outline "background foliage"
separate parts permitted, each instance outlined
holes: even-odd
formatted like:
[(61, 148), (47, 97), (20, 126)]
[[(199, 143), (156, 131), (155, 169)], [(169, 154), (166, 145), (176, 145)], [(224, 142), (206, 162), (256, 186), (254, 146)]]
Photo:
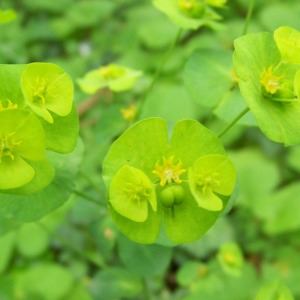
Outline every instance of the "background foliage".
[[(118, 231), (107, 211), (105, 189), (100, 175), (102, 162), (113, 140), (129, 126), (120, 111), (137, 102), (145, 91), (178, 29), (147, 0), (62, 0), (58, 1), (38, 0), (2, 1), (0, 9), (15, 9), (18, 18), (0, 26), (0, 63), (16, 64), (38, 61), (57, 63), (71, 76), (75, 84), (75, 100), (80, 118), (81, 136), (85, 146), (85, 154), (76, 183), (76, 190), (67, 203), (55, 210), (41, 203), (41, 209), (51, 213), (37, 222), (25, 223), (12, 221), (8, 215), (0, 218), (0, 299), (47, 299), (51, 300), (68, 299), (76, 300), (102, 299), (254, 299), (263, 285), (268, 284), (267, 289), (280, 290), (290, 300), (289, 288), (295, 299), (300, 299), (300, 223), (299, 146), (288, 148), (267, 139), (256, 126), (252, 116), (248, 114), (221, 139), (237, 169), (239, 186), (236, 200), (230, 212), (220, 218), (204, 237), (196, 242), (170, 248), (157, 245), (142, 245), (131, 242)], [(242, 35), (249, 1), (233, 0), (228, 3), (228, 8), (217, 10), (223, 17), (224, 30), (214, 31), (208, 28), (201, 28), (195, 31), (184, 31), (178, 45), (163, 70), (162, 75), (147, 99), (141, 118), (156, 116), (163, 117), (171, 127), (182, 118), (195, 118), (216, 133), (220, 132), (232, 118), (242, 110), (244, 105), (239, 95), (232, 95), (232, 106), (213, 103), (210, 99), (227, 97), (226, 91), (233, 81), (221, 71), (232, 66), (233, 40)], [(84, 94), (76, 83), (87, 71), (112, 62), (144, 72), (132, 90), (117, 95), (104, 88), (91, 97)], [(289, 25), (300, 31), (300, 6), (297, 0), (258, 0), (247, 32), (273, 31), (280, 26)], [(32, 212), (27, 202), (28, 214), (20, 217), (20, 221), (36, 221), (40, 212)], [(72, 173), (59, 179), (62, 185), (75, 180)], [(74, 164), (78, 164), (76, 157), (70, 157)], [(215, 76), (216, 81), (207, 81), (211, 76)]]

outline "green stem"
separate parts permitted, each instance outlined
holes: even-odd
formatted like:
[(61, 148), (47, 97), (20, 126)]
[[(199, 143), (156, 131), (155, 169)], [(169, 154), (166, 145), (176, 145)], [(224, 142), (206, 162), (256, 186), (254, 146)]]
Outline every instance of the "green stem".
[(104, 268), (107, 266), (106, 265), (102, 257), (97, 252), (98, 256), (98, 259), (95, 258), (78, 248), (73, 245), (66, 239), (60, 235), (46, 227), (45, 225), (40, 222), (36, 222), (42, 229), (50, 235), (54, 237), (67, 247), (80, 256), (84, 258), (89, 261), (95, 265), (100, 268)]
[(89, 196), (84, 193), (81, 192), (77, 190), (75, 190), (72, 192), (79, 196), (84, 198), (89, 201), (93, 203), (104, 207), (107, 208), (106, 204), (103, 203), (98, 201), (95, 199)]
[(142, 279), (143, 283), (144, 292), (145, 298), (145, 300), (151, 300), (151, 298), (147, 282), (146, 278), (143, 277)]
[(241, 113), (230, 122), (226, 128), (217, 135), (218, 138), (222, 137), (225, 133), (241, 119), (250, 109), (247, 106)]
[(245, 35), (247, 33), (249, 24), (251, 19), (255, 4), (255, 1), (257, 0), (251, 0), (251, 2), (250, 2), (247, 14), (246, 19), (245, 25), (243, 30), (242, 35)]
[(180, 28), (176, 36), (165, 55), (160, 65), (156, 71), (149, 86), (144, 95), (140, 101), (140, 105), (139, 110), (136, 116), (136, 120), (141, 115), (144, 107), (145, 102), (149, 94), (154, 86), (156, 81), (160, 74), (165, 64), (169, 58), (175, 46), (178, 42), (181, 34), (182, 32), (182, 28)]
[(84, 172), (80, 171), (79, 170), (79, 174), (94, 188), (102, 197), (104, 197), (104, 193), (103, 192), (98, 186), (98, 185), (95, 184), (92, 179), (88, 177)]
[(117, 104), (121, 109), (122, 105), (119, 95), (119, 93), (115, 92), (113, 92), (114, 99)]

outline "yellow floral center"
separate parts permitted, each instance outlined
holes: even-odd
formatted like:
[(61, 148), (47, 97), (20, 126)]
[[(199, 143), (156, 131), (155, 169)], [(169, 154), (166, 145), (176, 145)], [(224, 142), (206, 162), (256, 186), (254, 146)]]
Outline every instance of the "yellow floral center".
[(262, 74), (260, 82), (262, 83), (266, 91), (271, 94), (275, 94), (276, 92), (282, 88), (280, 82), (284, 77), (283, 75), (279, 76), (274, 75), (273, 73), (272, 66), (271, 66), (267, 69), (267, 71), (265, 67)]
[(125, 73), (125, 70), (122, 68), (113, 64), (109, 64), (111, 65), (101, 67), (99, 68), (99, 72), (98, 70), (100, 76), (107, 80), (109, 80), (117, 78), (121, 76)]
[(195, 6), (195, 4), (193, 0), (181, 0), (178, 2), (180, 7), (186, 10), (190, 10), (191, 9)]
[(0, 164), (2, 161), (2, 157), (3, 157), (7, 156), (11, 158), (11, 160), (14, 160), (14, 157), (13, 152), (14, 148), (22, 143), (22, 141), (17, 141), (17, 142), (13, 140), (13, 135), (15, 135), (15, 132), (13, 132), (7, 135), (2, 135), (2, 137), (0, 139)]
[(33, 88), (33, 102), (37, 103), (41, 103), (45, 104), (46, 103), (46, 99), (45, 99), (47, 92), (47, 83), (45, 79), (43, 78), (37, 77), (36, 80), (36, 84)]
[(3, 105), (3, 101), (0, 101), (0, 111), (6, 110), (9, 109), (15, 109), (19, 106), (17, 104), (13, 104), (8, 98), (6, 101), (7, 102), (6, 106)]
[(138, 204), (140, 203), (141, 199), (148, 198), (149, 198), (150, 194), (150, 191), (142, 184), (139, 185), (131, 183), (126, 183), (126, 187), (123, 191), (127, 192), (129, 198), (138, 202)]
[(238, 81), (238, 79), (235, 72), (234, 68), (231, 69), (232, 81), (235, 83), (239, 82)]
[(127, 121), (133, 121), (135, 118), (137, 113), (137, 109), (135, 105), (131, 105), (127, 108), (122, 108), (121, 111), (123, 118)]
[(155, 168), (152, 172), (157, 175), (160, 179), (160, 185), (165, 187), (166, 183), (170, 183), (173, 181), (176, 183), (181, 183), (182, 181), (179, 177), (182, 173), (186, 172), (186, 170), (182, 168), (182, 162), (180, 161), (176, 164), (173, 163), (174, 156), (172, 156), (167, 159), (164, 156), (163, 160), (163, 164), (159, 166), (158, 162), (156, 163)]
[(231, 253), (227, 252), (224, 257), (225, 261), (228, 265), (234, 265), (236, 261), (235, 256)]
[(213, 186), (217, 186), (221, 183), (220, 182), (217, 178), (218, 178), (218, 173), (207, 174), (203, 173), (203, 174), (196, 175), (197, 177), (197, 179), (196, 184), (202, 188), (203, 195), (204, 194), (209, 190), (213, 190)]

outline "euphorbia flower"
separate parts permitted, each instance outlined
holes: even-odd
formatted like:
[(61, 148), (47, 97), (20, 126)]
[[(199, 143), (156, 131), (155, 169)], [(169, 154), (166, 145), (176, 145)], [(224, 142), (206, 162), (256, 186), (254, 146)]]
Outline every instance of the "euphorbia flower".
[(217, 6), (221, 7), (226, 1), (219, 0), (219, 1), (214, 0), (206, 1), (202, 2), (197, 0), (153, 0), (153, 5), (158, 9), (168, 16), (170, 20), (181, 28), (188, 29), (197, 29), (202, 26), (208, 26), (217, 28), (221, 26), (215, 21), (221, 20), (221, 16), (214, 11), (210, 6)]
[(73, 102), (73, 84), (71, 79), (67, 73), (57, 65), (49, 63), (31, 63), (26, 66), (22, 74), (21, 83), (22, 90), (27, 104), (33, 112), (44, 119), (49, 123), (53, 123), (53, 117), (51, 113), (61, 116), (66, 116), (71, 113)]
[(137, 80), (142, 74), (142, 72), (128, 68), (115, 64), (108, 64), (110, 65), (100, 67), (100, 68), (92, 70), (86, 73), (84, 77), (77, 80), (77, 82), (82, 91), (88, 94), (93, 94), (98, 90), (102, 88), (107, 87), (115, 92), (119, 92), (131, 89), (135, 84)]
[(31, 181), (34, 175), (34, 168), (30, 165), (30, 161), (38, 161), (45, 158), (45, 142), (44, 131), (38, 119), (30, 112), (20, 109), (13, 108), (9, 109), (3, 109), (3, 105), (1, 105), (0, 116), (0, 189), (6, 190), (20, 187)]
[(246, 35), (235, 40), (234, 65), (234, 69), (238, 79), (240, 90), (249, 108), (253, 114), (259, 127), (266, 136), (272, 140), (287, 145), (300, 144), (300, 65), (299, 44), (300, 32), (289, 27), (282, 27), (274, 31), (274, 36), (270, 33), (265, 32)]
[[(158, 118), (150, 118), (138, 122), (114, 142), (103, 163), (103, 177), (109, 191), (109, 205), (112, 216), (120, 230), (134, 241), (143, 243), (164, 242), (166, 238), (176, 243), (182, 243), (196, 240), (212, 226), (224, 208), (235, 184), (235, 171), (231, 162), (226, 156), (222, 143), (217, 139), (215, 135), (196, 121), (190, 120), (182, 120), (175, 125), (172, 136), (168, 140), (168, 130), (165, 120)], [(202, 171), (208, 174), (215, 174), (219, 184), (211, 185), (206, 183), (205, 193), (210, 191), (214, 192), (214, 197), (206, 197), (204, 203), (198, 190), (199, 180)], [(215, 197), (222, 203), (215, 205)], [(204, 176), (204, 180), (208, 179)]]

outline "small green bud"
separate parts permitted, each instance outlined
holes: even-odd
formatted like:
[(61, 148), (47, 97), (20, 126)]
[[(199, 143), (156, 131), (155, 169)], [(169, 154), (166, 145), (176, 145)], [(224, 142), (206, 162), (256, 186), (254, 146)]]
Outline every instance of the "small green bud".
[(174, 204), (177, 205), (181, 204), (184, 200), (186, 195), (185, 196), (185, 191), (183, 187), (180, 185), (174, 185), (172, 188), (173, 193), (174, 197)]
[(160, 191), (159, 196), (160, 199), (162, 204), (166, 207), (169, 208), (173, 206), (174, 204), (175, 199), (174, 198), (174, 193), (172, 188), (167, 187)]

